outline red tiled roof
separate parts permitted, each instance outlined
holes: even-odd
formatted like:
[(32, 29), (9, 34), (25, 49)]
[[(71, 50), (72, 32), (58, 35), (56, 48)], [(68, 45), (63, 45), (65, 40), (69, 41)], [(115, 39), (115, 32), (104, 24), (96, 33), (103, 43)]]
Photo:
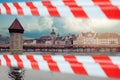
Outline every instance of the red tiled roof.
[(9, 30), (13, 30), (11, 29), (18, 30), (24, 30), (22, 26), (18, 20), (17, 17), (15, 20), (9, 28)]

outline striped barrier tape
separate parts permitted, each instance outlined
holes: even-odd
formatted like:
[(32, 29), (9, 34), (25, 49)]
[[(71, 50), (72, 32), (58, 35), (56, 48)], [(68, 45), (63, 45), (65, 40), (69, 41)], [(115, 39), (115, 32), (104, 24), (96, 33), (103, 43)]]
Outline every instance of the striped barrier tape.
[(43, 55), (9, 55), (3, 54), (5, 55), (0, 55), (0, 65), (2, 66), (6, 66), (11, 67), (11, 66), (15, 67), (26, 68), (30, 69), (46, 71), (53, 72), (57, 72), (66, 73), (77, 74), (91, 76), (103, 77), (112, 78), (120, 78), (120, 57), (104, 56), (62, 56), (58, 55), (60, 56)]
[(21, 2), (5, 3), (0, 3), (0, 14), (18, 15), (24, 15), (41, 16), (46, 16), (57, 17), (55, 16), (60, 17), (70, 17), (87, 18), (99, 18), (116, 19), (120, 19), (120, 1), (118, 0), (50, 0), (48, 1), (41, 1), (25, 2)]
[[(31, 55), (0, 55), (0, 65), (3, 66), (14, 66), (23, 68), (27, 68), (39, 70), (43, 70), (53, 72), (59, 72), (66, 73), (79, 74), (91, 76), (97, 76), (111, 78), (120, 78), (120, 57), (116, 57), (100, 56), (49, 56)], [(120, 19), (120, 1), (118, 0), (68, 0), (52, 0), (50, 1), (45, 1), (27, 2), (22, 2), (4, 3), (0, 3), (0, 14), (19, 15), (26, 15), (39, 16), (64, 17), (70, 17), (89, 18), (101, 18), (116, 19)]]

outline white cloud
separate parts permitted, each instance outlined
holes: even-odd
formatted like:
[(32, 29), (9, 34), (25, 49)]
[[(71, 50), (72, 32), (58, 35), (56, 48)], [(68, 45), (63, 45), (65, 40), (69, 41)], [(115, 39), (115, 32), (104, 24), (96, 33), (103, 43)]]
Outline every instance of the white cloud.
[(113, 20), (101, 19), (91, 19), (90, 22), (91, 27), (104, 28), (108, 28), (115, 27), (116, 24), (120, 24), (120, 21), (118, 20)]
[(81, 32), (91, 31), (91, 26), (90, 28), (89, 21), (85, 19), (72, 18), (74, 19), (68, 18), (63, 19), (65, 20), (64, 28), (70, 30), (72, 32), (79, 32), (83, 31)]
[[(116, 25), (120, 24), (120, 21), (119, 20), (115, 20), (99, 19), (88, 19), (72, 18), (64, 18), (54, 19), (53, 17), (41, 17), (37, 18), (34, 18), (31, 22), (26, 24), (26, 28), (24, 28), (28, 31), (36, 30), (41, 31), (43, 31), (49, 29), (51, 30), (53, 26), (55, 30), (58, 31), (59, 31), (60, 28), (65, 29), (62, 31), (66, 31), (65, 30), (72, 33), (72, 32), (74, 33), (85, 32), (90, 31), (94, 31), (95, 29), (95, 28), (100, 30), (101, 31), (102, 29), (106, 29), (115, 27)], [(58, 21), (57, 22), (57, 23), (58, 24), (54, 23), (54, 20)], [(58, 27), (59, 25), (62, 27)], [(52, 25), (56, 24), (55, 26)], [(61, 24), (63, 25), (61, 26), (60, 24)]]
[(112, 28), (116, 26), (118, 24), (120, 24), (120, 21), (118, 20), (114, 20), (100, 19), (86, 19), (72, 18), (65, 18), (64, 21), (65, 21), (64, 26), (65, 29), (67, 29), (72, 32), (82, 32), (80, 31), (85, 32), (90, 31), (94, 31), (94, 28), (101, 29), (107, 29), (112, 27)]
[(52, 27), (53, 21), (51, 17), (42, 17), (44, 18), (40, 18), (38, 24), (40, 25), (38, 26), (42, 28), (39, 30), (51, 29)]
[[(51, 29), (52, 27), (53, 22), (52, 18), (48, 17), (42, 17), (38, 19), (36, 17), (36, 21), (35, 19), (33, 19), (33, 22), (29, 23), (27, 23), (25, 29), (27, 30), (25, 31), (30, 31), (34, 30), (43, 31), (47, 29)], [(34, 21), (34, 20), (35, 20), (35, 21)]]

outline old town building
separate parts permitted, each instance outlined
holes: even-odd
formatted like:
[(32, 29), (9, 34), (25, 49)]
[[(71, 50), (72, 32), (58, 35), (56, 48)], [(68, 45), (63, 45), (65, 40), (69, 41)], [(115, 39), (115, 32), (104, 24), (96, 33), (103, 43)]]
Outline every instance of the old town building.
[(119, 36), (119, 46), (120, 44), (120, 34)]
[(56, 36), (56, 33), (53, 28), (50, 34), (50, 36), (46, 35), (48, 36), (44, 35), (46, 36), (41, 36), (40, 38), (36, 39), (32, 39), (24, 40), (24, 44), (26, 45), (27, 44), (34, 44), (47, 45), (68, 45), (73, 44), (73, 41), (72, 36), (68, 35), (70, 36), (60, 36), (58, 33)]
[(118, 45), (119, 43), (119, 35), (116, 33), (102, 33), (88, 32), (82, 33), (84, 32), (80, 33), (79, 36), (78, 34), (76, 40), (73, 41), (73, 44), (76, 45)]

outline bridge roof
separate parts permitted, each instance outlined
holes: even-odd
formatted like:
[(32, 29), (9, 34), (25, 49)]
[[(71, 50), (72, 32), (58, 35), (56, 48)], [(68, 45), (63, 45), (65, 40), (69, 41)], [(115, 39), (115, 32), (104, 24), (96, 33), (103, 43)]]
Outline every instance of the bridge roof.
[[(37, 48), (35, 49), (40, 48), (64, 48), (68, 47), (75, 48), (120, 48), (120, 45), (54, 45), (50, 46), (52, 45), (46, 45), (38, 44), (34, 45), (36, 44), (33, 45), (29, 44), (31, 45), (26, 44), (28, 45), (23, 45), (24, 48)], [(0, 44), (0, 48), (9, 48), (9, 44)]]

